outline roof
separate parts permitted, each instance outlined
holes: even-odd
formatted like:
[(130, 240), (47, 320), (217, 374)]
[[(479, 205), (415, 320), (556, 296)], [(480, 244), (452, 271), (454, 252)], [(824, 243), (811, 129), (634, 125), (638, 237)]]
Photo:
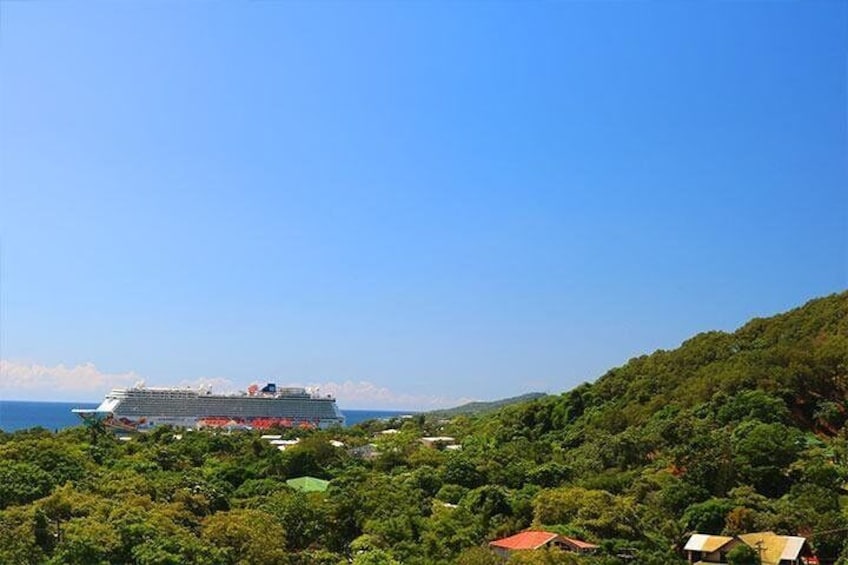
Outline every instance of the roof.
[(511, 550), (536, 549), (544, 546), (554, 541), (558, 541), (565, 544), (573, 547), (579, 550), (591, 550), (596, 549), (600, 546), (581, 540), (559, 535), (555, 533), (543, 531), (531, 531), (523, 532), (504, 538), (490, 542), (490, 546)]
[(804, 546), (806, 539), (802, 537), (794, 536), (785, 536), (776, 534), (770, 531), (742, 534), (738, 536), (744, 543), (756, 549), (760, 550), (761, 558), (764, 565), (771, 564), (776, 564), (783, 560), (796, 560)]
[(783, 560), (797, 560), (806, 541), (806, 538), (795, 536), (783, 536), (787, 540), (782, 552), (780, 559)]
[(598, 545), (574, 538), (563, 536), (559, 536), (561, 540), (565, 540), (569, 544), (583, 550), (598, 549), (599, 547)]
[(542, 531), (526, 531), (508, 537), (492, 541), (488, 545), (511, 550), (530, 549), (536, 549), (544, 546), (560, 536), (554, 533)]
[(711, 553), (716, 551), (734, 539), (731, 537), (695, 533), (691, 536), (684, 547), (684, 551), (698, 551)]
[(286, 483), (291, 487), (302, 492), (323, 492), (327, 490), (330, 481), (328, 481), (313, 477), (305, 476), (287, 480)]

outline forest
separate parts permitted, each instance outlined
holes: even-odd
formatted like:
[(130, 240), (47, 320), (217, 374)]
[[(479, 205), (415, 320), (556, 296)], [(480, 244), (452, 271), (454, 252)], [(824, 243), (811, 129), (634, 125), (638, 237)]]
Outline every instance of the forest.
[[(0, 434), (0, 564), (240, 564), (339, 565), (428, 564), (493, 565), (505, 562), (488, 549), (488, 542), (532, 527), (578, 538), (601, 546), (591, 557), (551, 549), (513, 552), (508, 564), (684, 564), (683, 545), (693, 532), (730, 535), (765, 530), (806, 537), (821, 563), (848, 563), (848, 292), (821, 298), (774, 317), (752, 320), (733, 333), (713, 331), (694, 336), (676, 349), (643, 355), (567, 392), (504, 407), (493, 413), (448, 418), (428, 415), (327, 430), (277, 430), (278, 435), (301, 442), (282, 451), (257, 432), (181, 431), (165, 427), (124, 440), (100, 429), (79, 427), (53, 432), (41, 428)], [(326, 491), (300, 492), (285, 481), (305, 475), (330, 481)], [(431, 436), (454, 438), (449, 441), (421, 442)]]

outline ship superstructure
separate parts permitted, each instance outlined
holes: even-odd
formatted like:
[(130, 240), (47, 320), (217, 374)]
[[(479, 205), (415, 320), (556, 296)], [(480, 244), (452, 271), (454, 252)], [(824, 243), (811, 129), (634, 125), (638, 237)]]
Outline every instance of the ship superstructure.
[(214, 394), (207, 389), (173, 388), (155, 388), (139, 385), (129, 388), (115, 388), (107, 394), (100, 406), (92, 410), (73, 410), (85, 420), (101, 421), (108, 427), (129, 430), (142, 430), (158, 425), (169, 425), (188, 428), (216, 427), (265, 429), (276, 426), (291, 427), (325, 428), (344, 424), (344, 418), (331, 395), (320, 396), (299, 387), (278, 388), (272, 383), (260, 388), (256, 385), (251, 385), (246, 392), (238, 394)]

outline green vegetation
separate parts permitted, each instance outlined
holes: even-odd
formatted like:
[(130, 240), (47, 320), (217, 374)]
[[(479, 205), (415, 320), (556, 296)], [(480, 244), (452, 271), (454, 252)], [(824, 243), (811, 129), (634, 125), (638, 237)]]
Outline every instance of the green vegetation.
[(760, 565), (761, 560), (756, 550), (746, 545), (739, 545), (729, 551), (727, 557), (729, 565)]
[[(0, 564), (63, 564), (134, 563), (149, 565), (245, 563), (322, 564), (498, 564), (485, 542), (533, 526), (600, 544), (599, 555), (584, 558), (548, 550), (512, 555), (510, 563), (615, 564), (622, 553), (633, 554), (640, 565), (684, 563), (681, 549), (691, 531), (728, 535), (761, 530), (806, 536), (820, 557), (848, 564), (848, 432), (848, 293), (823, 298), (774, 318), (753, 320), (734, 333), (710, 332), (693, 337), (677, 349), (643, 356), (569, 392), (503, 408), (492, 415), (456, 417), (446, 424), (435, 418), (416, 418), (328, 431), (284, 431), (287, 437), (301, 436), (300, 444), (281, 452), (253, 433), (181, 432), (161, 428), (127, 442), (79, 427), (53, 434), (41, 429), (0, 435)], [(307, 476), (330, 480), (327, 492), (297, 492), (285, 484), (288, 479)], [(424, 446), (418, 439), (427, 435), (452, 436), (463, 446), (459, 451)], [(357, 459), (348, 448), (376, 443), (377, 457)], [(735, 563), (756, 563), (757, 556), (742, 548), (731, 553)], [(383, 427), (399, 427), (399, 434), (373, 436)], [(331, 438), (345, 443), (345, 448), (330, 446)]]
[(426, 417), (438, 419), (450, 418), (458, 416), (470, 416), (481, 415), (495, 412), (509, 405), (524, 403), (547, 396), (545, 393), (533, 392), (518, 396), (494, 401), (474, 401), (456, 407), (445, 409), (432, 411), (425, 413)]

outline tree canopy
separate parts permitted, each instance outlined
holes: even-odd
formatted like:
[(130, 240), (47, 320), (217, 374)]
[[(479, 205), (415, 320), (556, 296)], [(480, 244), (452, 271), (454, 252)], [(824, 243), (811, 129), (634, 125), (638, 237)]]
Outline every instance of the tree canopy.
[[(848, 432), (848, 292), (820, 299), (773, 318), (753, 320), (733, 333), (709, 332), (691, 338), (676, 349), (642, 356), (570, 391), (504, 407), (491, 414), (375, 421), (344, 429), (280, 431), (302, 442), (281, 452), (257, 433), (180, 432), (164, 427), (123, 441), (79, 427), (52, 433), (40, 429), (0, 435), (0, 563), (49, 564), (67, 563), (212, 564), (228, 563), (337, 564), (345, 563), (486, 564), (498, 562), (487, 542), (533, 527), (599, 544), (596, 555), (582, 556), (549, 550), (513, 554), (509, 563), (615, 564), (618, 554), (634, 555), (638, 563), (685, 563), (682, 547), (691, 532), (732, 535), (759, 530), (805, 536), (820, 558), (848, 563)], [(297, 492), (285, 481), (307, 475), (330, 481), (326, 492)], [(422, 445), (422, 436), (451, 436), (462, 449)], [(737, 563), (754, 563), (751, 553), (739, 548), (727, 557)], [(376, 457), (364, 457), (353, 448), (376, 444)], [(376, 433), (392, 426), (400, 433), (381, 436)]]

